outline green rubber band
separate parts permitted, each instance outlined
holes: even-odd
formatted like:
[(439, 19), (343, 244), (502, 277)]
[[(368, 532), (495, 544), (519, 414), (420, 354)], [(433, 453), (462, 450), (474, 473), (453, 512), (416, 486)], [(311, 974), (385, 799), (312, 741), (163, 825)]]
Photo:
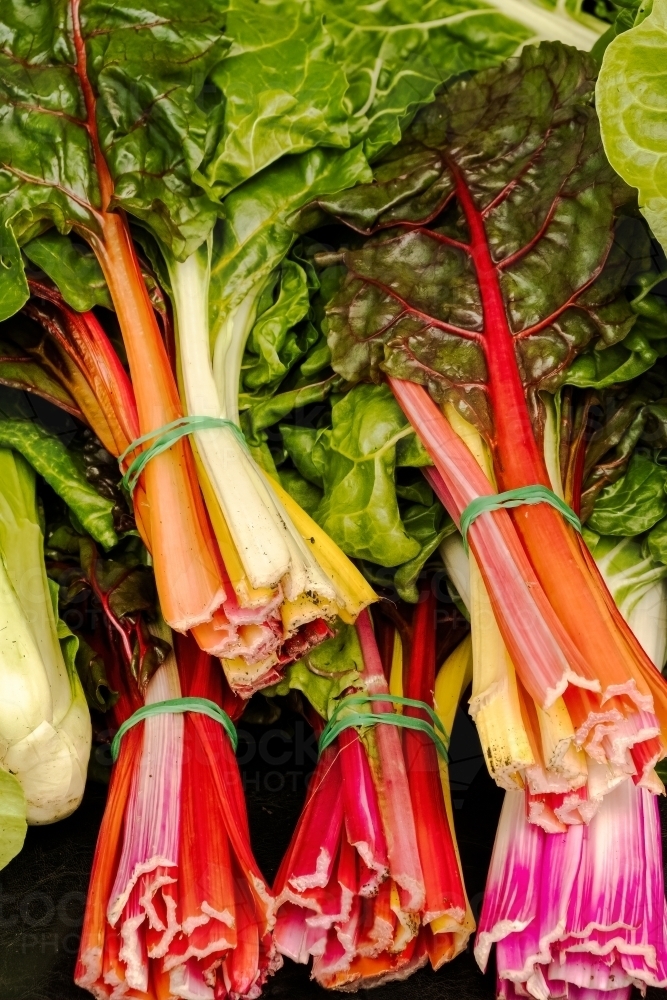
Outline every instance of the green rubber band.
[(226, 732), (235, 751), (238, 744), (238, 738), (234, 724), (226, 712), (214, 702), (206, 698), (194, 697), (184, 697), (147, 704), (141, 707), (120, 726), (111, 744), (111, 758), (115, 763), (119, 754), (121, 740), (128, 730), (148, 718), (162, 714), (183, 714), (189, 712), (205, 715), (222, 725)]
[[(346, 729), (379, 724), (388, 724), (423, 732), (432, 739), (439, 754), (447, 761), (448, 755), (446, 742), (449, 738), (441, 721), (432, 708), (422, 701), (391, 694), (352, 694), (340, 701), (321, 734), (318, 743), (319, 755)], [(406, 716), (391, 712), (362, 712), (348, 711), (344, 718), (339, 718), (340, 713), (352, 704), (362, 704), (370, 701), (380, 701), (409, 706), (426, 712), (432, 720), (432, 724), (423, 719)], [(439, 736), (438, 729), (442, 732), (443, 736)]]
[(580, 520), (573, 510), (559, 497), (550, 489), (542, 485), (530, 485), (497, 494), (476, 497), (462, 512), (460, 520), (460, 528), (465, 549), (468, 553), (467, 535), (470, 528), (475, 519), (482, 514), (491, 511), (541, 503), (547, 503), (560, 512), (563, 516), (579, 533), (583, 530)]
[(226, 418), (218, 417), (192, 415), (182, 417), (152, 432), (143, 435), (134, 440), (118, 458), (119, 466), (134, 450), (152, 439), (152, 444), (135, 456), (122, 479), (123, 486), (132, 493), (144, 468), (150, 460), (171, 447), (180, 439), (198, 431), (226, 427), (233, 431), (242, 444), (246, 446), (245, 439), (241, 430), (235, 422)]

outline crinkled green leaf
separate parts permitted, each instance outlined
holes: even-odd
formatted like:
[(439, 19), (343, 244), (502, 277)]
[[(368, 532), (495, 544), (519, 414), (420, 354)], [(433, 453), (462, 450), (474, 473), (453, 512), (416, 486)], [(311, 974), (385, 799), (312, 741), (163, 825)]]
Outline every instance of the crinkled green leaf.
[(216, 233), (210, 287), (212, 341), (216, 338), (221, 323), (252, 289), (264, 281), (281, 262), (298, 236), (289, 223), (292, 215), (323, 192), (331, 193), (371, 179), (370, 169), (361, 149), (357, 147), (348, 151), (316, 149), (300, 155), (286, 158), (272, 167), (270, 173), (252, 178), (225, 199), (225, 222)]
[(277, 276), (277, 294), (273, 303), (258, 317), (248, 341), (242, 372), (243, 385), (249, 391), (279, 383), (299, 359), (303, 357), (318, 338), (318, 333), (312, 325), (300, 332), (293, 329), (308, 314), (309, 300), (306, 273), (302, 267), (290, 260), (285, 260)]
[(644, 455), (634, 454), (623, 477), (603, 491), (597, 499), (593, 512), (587, 523), (592, 530), (602, 535), (631, 536), (647, 531), (667, 515), (667, 469), (656, 464)]
[(646, 542), (648, 550), (653, 560), (663, 565), (667, 565), (667, 519), (663, 519), (652, 528), (647, 537)]
[(442, 506), (437, 502), (428, 507), (418, 504), (409, 507), (402, 517), (406, 532), (421, 545), (419, 553), (411, 560), (399, 567), (394, 575), (394, 585), (399, 597), (409, 603), (417, 603), (419, 599), (418, 580), (424, 566), (429, 558), (433, 555), (444, 538), (457, 530), (452, 520), (446, 517)]
[(565, 8), (558, 4), (485, 2), (466, 0), (408, 0), (361, 5), (354, 0), (315, 0), (315, 8), (326, 15), (328, 28), (336, 42), (336, 56), (348, 75), (350, 87), (347, 97), (350, 110), (350, 129), (355, 140), (363, 139), (366, 153), (371, 159), (399, 141), (401, 133), (419, 107), (433, 99), (437, 87), (453, 76), (495, 65), (514, 54), (522, 45), (544, 39), (560, 39), (582, 48), (590, 48), (604, 27), (581, 15), (576, 2)]
[(667, 252), (667, 72), (667, 0), (654, 0), (650, 14), (630, 30), (618, 35), (606, 49), (596, 88), (596, 99), (605, 149), (612, 165), (627, 182), (638, 189), (640, 206), (654, 234)]
[[(176, 255), (186, 255), (200, 243), (212, 226), (219, 211), (190, 179), (204, 156), (208, 127), (206, 114), (196, 102), (209, 72), (218, 63), (228, 43), (221, 32), (224, 22), (223, 6), (211, 0), (200, 0), (194, 9), (165, 0), (147, 0), (137, 5), (121, 5), (105, 0), (84, 0), (77, 6), (86, 50), (86, 73), (97, 98), (96, 119), (101, 149), (114, 181), (113, 203), (145, 221)], [(2, 127), (0, 162), (0, 220), (11, 223), (20, 244), (54, 224), (62, 234), (73, 228), (88, 236), (100, 232), (95, 210), (100, 207), (100, 191), (76, 61), (73, 34), (72, 0), (37, 0), (28, 5), (20, 0), (6, 0), (0, 28), (0, 100)]]
[(16, 777), (0, 767), (0, 869), (4, 868), (22, 849), (27, 831), (26, 808), (26, 799), (22, 788)]
[(96, 306), (104, 306), (113, 309), (110, 296), (102, 270), (94, 254), (82, 245), (76, 244), (56, 231), (52, 230), (26, 243), (22, 249), (26, 256), (52, 279), (57, 286), (66, 302), (79, 312), (89, 311)]
[(302, 476), (299, 472), (291, 469), (279, 470), (279, 479), (282, 486), (307, 514), (313, 516), (322, 499), (322, 490)]
[(241, 404), (247, 407), (242, 415), (241, 421), (246, 437), (251, 443), (255, 443), (265, 428), (269, 427), (281, 420), (296, 409), (324, 401), (340, 384), (340, 380), (336, 375), (322, 381), (306, 385), (300, 388), (287, 391), (253, 402), (251, 397), (241, 396)]
[(326, 464), (329, 447), (331, 432), (329, 428), (315, 429), (300, 425), (286, 425), (280, 425), (280, 430), (286, 451), (299, 473), (308, 481), (318, 487), (323, 488), (326, 470)]
[[(603, 351), (588, 351), (578, 357), (567, 371), (565, 383), (583, 388), (589, 387), (601, 389), (636, 378), (652, 367), (659, 355), (645, 340), (638, 340), (634, 331), (620, 344), (612, 346)], [(633, 350), (627, 342), (631, 338), (637, 349)]]
[(0, 420), (0, 446), (18, 451), (67, 504), (89, 534), (107, 548), (113, 546), (118, 540), (113, 524), (113, 502), (101, 496), (90, 484), (66, 447), (57, 437), (30, 420)]
[(0, 321), (7, 319), (19, 310), (29, 298), (29, 288), (23, 271), (20, 250), (9, 221), (3, 222), (0, 218)]
[(324, 468), (324, 498), (314, 517), (347, 555), (370, 560), (383, 566), (398, 565), (416, 556), (420, 548), (419, 543), (408, 535), (401, 520), (396, 494), (394, 477), (397, 445), (402, 438), (414, 434), (388, 388), (384, 386), (360, 385), (338, 400), (332, 408), (332, 428), (328, 438)]
[(225, 103), (222, 135), (201, 174), (202, 180), (215, 197), (222, 198), (232, 189), (284, 155), (301, 153), (317, 146), (347, 147), (350, 143), (344, 97), (348, 84), (340, 63), (333, 57), (333, 43), (320, 16), (307, 5), (288, 1), (268, 4), (249, 0), (230, 0), (227, 16), (227, 31), (233, 42), (230, 52), (213, 72), (211, 78), (223, 93)]
[(436, 101), (418, 114), (399, 145), (374, 167), (375, 183), (320, 201), (320, 205), (361, 232), (375, 234), (361, 247), (342, 254), (349, 273), (342, 291), (330, 305), (327, 319), (333, 368), (349, 381), (381, 378), (381, 371), (426, 384), (438, 402), (451, 400), (490, 437), (494, 430), (489, 405), (488, 311), (483, 311), (480, 284), (461, 199), (470, 197), (481, 218), (480, 249), (484, 242), (495, 264), (509, 328), (501, 336), (511, 338), (522, 381), (531, 395), (565, 370), (588, 345), (598, 340), (610, 347), (627, 336), (636, 318), (623, 291), (628, 272), (625, 259), (610, 255), (617, 207), (631, 199), (631, 192), (614, 173), (604, 156), (593, 101), (596, 66), (590, 57), (559, 44), (546, 42), (538, 48), (525, 47), (519, 58), (451, 85)]

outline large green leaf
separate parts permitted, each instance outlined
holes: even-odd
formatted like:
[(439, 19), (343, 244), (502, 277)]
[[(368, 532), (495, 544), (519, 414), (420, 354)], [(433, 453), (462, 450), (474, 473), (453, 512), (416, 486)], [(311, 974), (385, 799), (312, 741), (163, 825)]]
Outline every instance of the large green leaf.
[(417, 109), (433, 99), (437, 88), (452, 77), (498, 64), (528, 42), (559, 39), (582, 48), (590, 48), (604, 24), (598, 28), (594, 19), (581, 16), (576, 3), (568, 5), (484, 0), (392, 0), (362, 5), (353, 0), (315, 0), (315, 7), (326, 16), (327, 26), (336, 43), (336, 55), (351, 82), (347, 98), (350, 111), (350, 129), (354, 141), (363, 140), (366, 154), (372, 159), (396, 143)]
[(653, 232), (667, 252), (667, 0), (654, 0), (650, 15), (630, 30), (618, 35), (606, 49), (596, 89), (596, 99), (605, 149), (612, 165), (627, 182), (638, 189), (640, 206)]
[(110, 296), (102, 270), (94, 254), (83, 245), (76, 244), (70, 239), (54, 230), (51, 230), (31, 240), (23, 246), (23, 251), (30, 261), (35, 264), (51, 278), (60, 291), (65, 301), (79, 312), (85, 312), (98, 305), (113, 308)]
[(320, 18), (305, 5), (289, 0), (270, 4), (249, 0), (231, 0), (227, 16), (227, 31), (233, 42), (230, 52), (213, 72), (211, 78), (224, 94), (224, 116), (220, 137), (208, 161), (197, 176), (215, 197), (219, 198), (284, 155), (304, 152), (316, 146), (348, 147), (350, 142), (343, 98), (348, 85), (342, 67), (333, 57), (333, 43)]
[[(3, 4), (0, 32), (0, 97), (2, 141), (0, 145), (0, 221), (10, 224), (20, 244), (54, 224), (63, 234), (74, 228), (89, 238), (99, 232), (100, 187), (92, 132), (88, 129), (82, 85), (90, 86), (96, 98), (95, 120), (99, 136), (99, 154), (105, 158), (114, 184), (112, 203), (143, 219), (178, 256), (195, 248), (209, 231), (218, 212), (190, 179), (204, 156), (209, 121), (196, 101), (207, 77), (228, 44), (221, 32), (225, 20), (221, 5), (213, 0), (199, 0), (194, 8), (167, 0), (152, 0), (132, 5), (100, 0), (26, 2), (10, 0)], [(79, 21), (86, 61), (77, 60), (74, 29)]]
[[(398, 442), (414, 433), (386, 386), (360, 385), (345, 395), (332, 406), (332, 430), (325, 433), (321, 462), (324, 497), (313, 516), (346, 554), (385, 566), (396, 566), (417, 556), (421, 548), (420, 541), (408, 534), (401, 518), (396, 494), (395, 475)], [(306, 463), (316, 458), (316, 454), (303, 457), (299, 471), (307, 475)]]
[(55, 435), (49, 433), (30, 420), (12, 419), (0, 419), (0, 447), (17, 450), (35, 470), (58, 493), (92, 537), (108, 548), (114, 545), (118, 540), (113, 524), (113, 502), (101, 496), (90, 484), (66, 447)]
[(657, 465), (644, 455), (636, 454), (631, 458), (626, 474), (615, 483), (604, 490), (596, 500), (594, 510), (586, 525), (600, 534), (630, 536), (647, 531), (667, 515), (667, 469)]
[(300, 155), (286, 158), (272, 167), (269, 173), (256, 176), (234, 191), (225, 200), (225, 221), (216, 231), (210, 284), (211, 330), (214, 340), (221, 323), (252, 289), (268, 277), (281, 262), (298, 236), (290, 224), (291, 216), (322, 193), (330, 194), (370, 180), (372, 175), (360, 147), (347, 151), (316, 149)]
[[(333, 367), (347, 380), (380, 379), (382, 370), (427, 385), (437, 401), (451, 400), (491, 438), (495, 425), (488, 399), (501, 400), (507, 377), (520, 378), (529, 398), (560, 375), (595, 340), (608, 347), (626, 338), (636, 319), (622, 287), (627, 280), (627, 257), (609, 253), (613, 242), (615, 209), (632, 195), (609, 166), (603, 151), (592, 99), (596, 68), (592, 58), (560, 44), (545, 43), (498, 67), (454, 84), (417, 116), (400, 145), (375, 167), (375, 183), (320, 201), (320, 205), (359, 231), (376, 234), (361, 247), (341, 254), (349, 272), (344, 288), (329, 306), (328, 325)], [(490, 301), (503, 303), (504, 317)]]

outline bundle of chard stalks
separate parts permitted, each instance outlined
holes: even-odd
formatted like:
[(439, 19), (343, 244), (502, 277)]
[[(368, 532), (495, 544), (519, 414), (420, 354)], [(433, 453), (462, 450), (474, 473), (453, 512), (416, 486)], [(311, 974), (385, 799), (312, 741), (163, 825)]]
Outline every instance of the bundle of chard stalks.
[[(360, 5), (352, 0), (151, 0), (5, 1), (0, 8), (0, 866), (19, 855), (28, 826), (70, 816), (83, 797), (92, 742), (110, 742), (111, 776), (93, 867), (74, 981), (98, 998), (148, 1000), (253, 1000), (286, 959), (307, 965), (319, 986), (351, 992), (441, 967), (465, 950), (475, 930), (456, 839), (447, 769), (456, 708), (467, 702), (488, 771), (504, 797), (473, 953), (484, 971), (495, 948), (497, 998), (627, 1000), (633, 988), (667, 987), (667, 932), (659, 810), (667, 736), (667, 287), (666, 0), (584, 11), (500, 0)], [(318, 764), (272, 887), (255, 859), (236, 753), (237, 724), (252, 698), (274, 719), (288, 707), (301, 713), (318, 740)]]

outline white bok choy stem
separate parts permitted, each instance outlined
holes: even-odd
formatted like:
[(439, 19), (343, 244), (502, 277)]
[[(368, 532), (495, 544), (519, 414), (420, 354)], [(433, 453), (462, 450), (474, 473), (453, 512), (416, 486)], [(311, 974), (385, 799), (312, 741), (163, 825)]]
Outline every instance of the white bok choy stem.
[[(36, 504), (35, 475), (23, 458), (8, 449), (0, 449), (0, 686), (0, 767), (16, 776), (25, 794), (27, 823), (48, 824), (72, 814), (83, 796), (92, 736), (91, 722), (83, 691), (73, 662), (76, 643), (64, 624), (58, 622), (51, 588), (45, 570), (43, 540)], [(60, 633), (70, 636), (64, 655), (59, 638)]]

